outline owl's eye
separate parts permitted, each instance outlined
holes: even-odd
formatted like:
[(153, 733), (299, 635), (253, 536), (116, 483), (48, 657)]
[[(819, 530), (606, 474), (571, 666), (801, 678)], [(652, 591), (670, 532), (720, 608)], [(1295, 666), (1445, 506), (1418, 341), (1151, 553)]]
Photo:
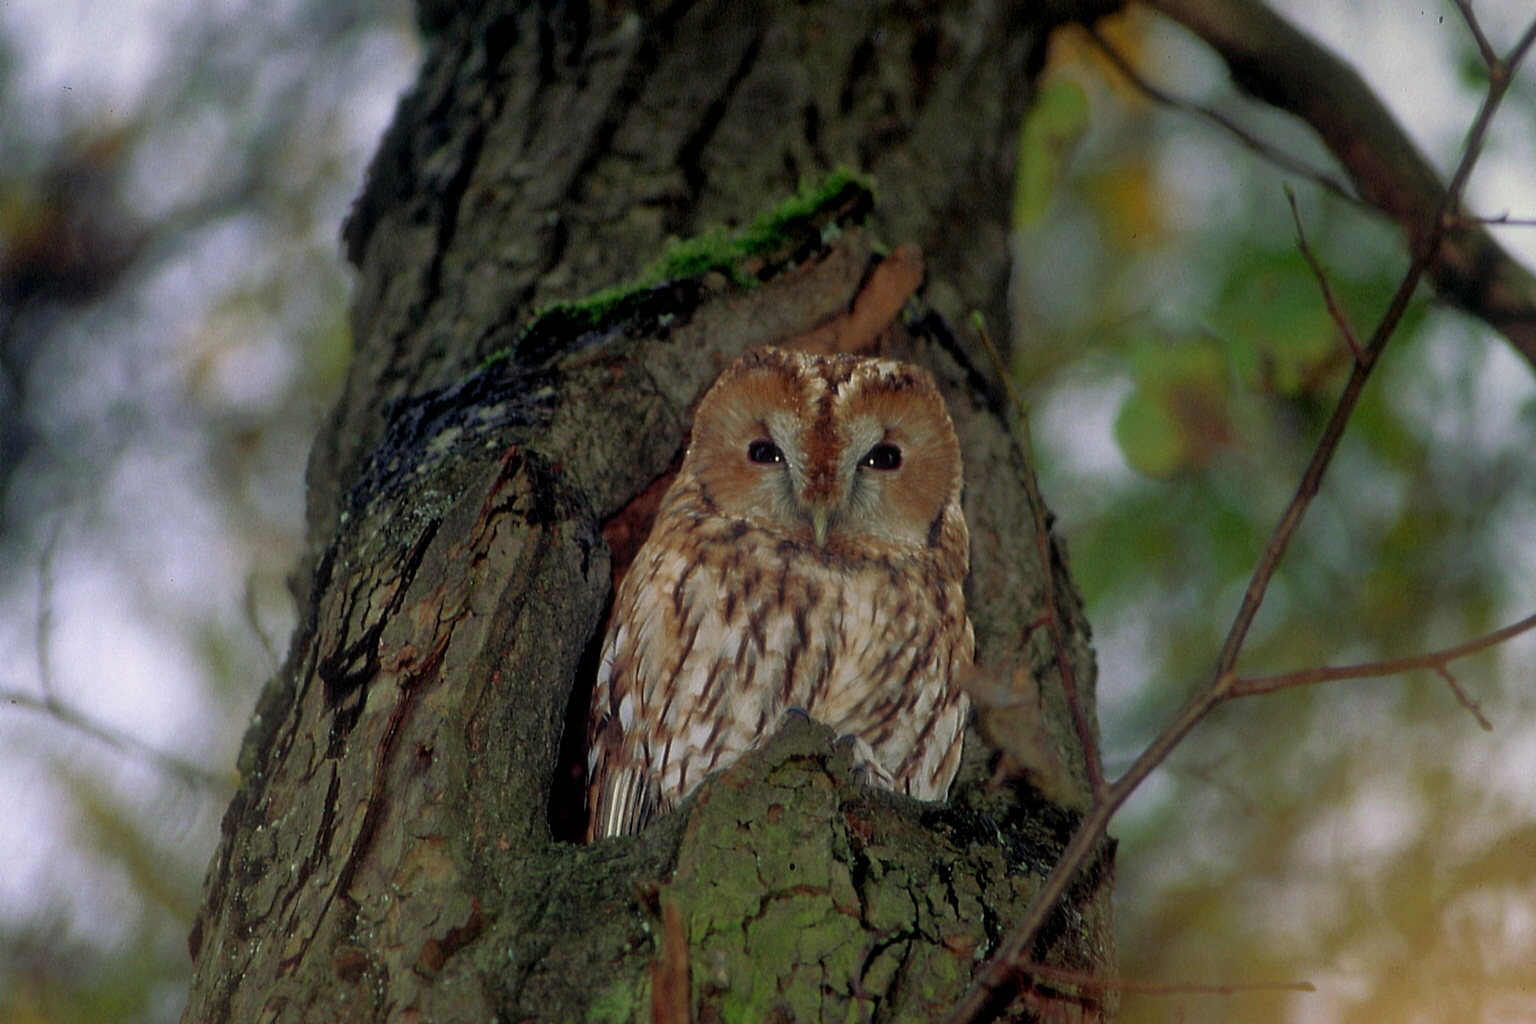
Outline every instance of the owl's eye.
[(902, 462), (902, 452), (898, 446), (888, 443), (879, 443), (869, 450), (860, 462), (861, 466), (878, 470), (887, 471), (894, 470), (900, 467)]
[(783, 454), (779, 447), (771, 441), (763, 440), (757, 440), (750, 443), (747, 448), (748, 461), (758, 464), (774, 464), (783, 462), (784, 458)]

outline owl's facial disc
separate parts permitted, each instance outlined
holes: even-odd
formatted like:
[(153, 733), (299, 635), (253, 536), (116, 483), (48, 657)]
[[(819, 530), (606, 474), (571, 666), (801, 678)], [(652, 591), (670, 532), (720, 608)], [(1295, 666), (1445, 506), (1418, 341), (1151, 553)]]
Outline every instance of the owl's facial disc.
[(760, 418), (744, 447), (747, 464), (756, 481), (757, 502), (781, 528), (804, 539), (807, 533), (820, 545), (824, 545), (833, 510), (820, 510), (824, 503), (808, 499), (808, 492), (817, 491), (815, 481), (819, 474), (805, 443), (797, 417), (784, 410), (769, 410)]
[[(757, 480), (756, 490), (771, 519), (789, 534), (824, 549), (844, 515), (849, 495), (849, 469), (839, 451), (800, 419), (781, 410), (772, 410), (763, 415), (743, 449), (748, 467)], [(882, 463), (889, 461), (889, 453), (881, 452)]]
[(849, 456), (856, 455), (861, 449), (856, 447), (840, 452), (835, 466), (824, 469), (820, 483), (804, 500), (810, 515), (814, 538), (818, 547), (824, 548), (834, 528), (855, 523), (860, 502), (867, 498), (871, 482), (861, 479), (864, 473), (883, 475), (893, 474), (901, 467), (902, 453), (898, 445), (883, 440), (873, 444), (850, 464)]
[(695, 477), (701, 494), (719, 514), (756, 523), (797, 544), (837, 552), (858, 552), (869, 544), (895, 544), (906, 550), (933, 545), (944, 509), (958, 500), (959, 452), (944, 404), (927, 376), (899, 364), (838, 357), (813, 357), (764, 349), (728, 370), (699, 404), (685, 475)]
[(860, 417), (841, 431), (823, 420), (803, 429), (790, 446), (796, 455), (789, 458), (788, 470), (799, 517), (810, 526), (811, 538), (817, 547), (825, 549), (830, 541), (866, 532), (885, 510), (885, 490), (900, 473), (903, 460), (902, 446), (887, 437), (885, 427), (875, 419)]
[(780, 526), (821, 548), (847, 533), (875, 533), (892, 540), (903, 539), (891, 535), (888, 487), (896, 486), (906, 458), (901, 438), (890, 438), (884, 424), (871, 417), (859, 417), (836, 441), (787, 417), (770, 414), (762, 418), (754, 435), (743, 447), (746, 461), (759, 480), (759, 491)]

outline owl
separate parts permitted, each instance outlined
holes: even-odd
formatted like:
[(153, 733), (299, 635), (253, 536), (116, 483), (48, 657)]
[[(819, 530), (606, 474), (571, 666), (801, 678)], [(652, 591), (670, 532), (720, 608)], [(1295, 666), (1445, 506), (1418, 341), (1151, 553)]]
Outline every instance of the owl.
[(957, 771), (969, 705), (958, 679), (973, 660), (974, 640), (962, 593), (969, 565), (969, 537), (961, 506), (962, 464), (954, 427), (932, 378), (922, 369), (892, 360), (760, 348), (729, 366), (699, 403), (680, 473), (662, 500), (655, 524), (618, 589), (596, 681), (588, 734), (589, 840), (634, 832), (770, 735), (786, 710), (798, 708), (852, 741), (855, 767), (862, 780), (925, 800), (943, 800)]

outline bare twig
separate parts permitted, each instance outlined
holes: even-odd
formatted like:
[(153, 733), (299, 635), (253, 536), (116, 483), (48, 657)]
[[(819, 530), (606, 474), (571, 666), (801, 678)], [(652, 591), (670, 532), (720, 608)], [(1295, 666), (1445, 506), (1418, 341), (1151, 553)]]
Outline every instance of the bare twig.
[(67, 726), (125, 754), (146, 762), (188, 784), (226, 796), (232, 792), (231, 780), (186, 761), (158, 750), (127, 734), (100, 723), (66, 702), (59, 696), (54, 681), (51, 653), (54, 618), (54, 570), (63, 529), (61, 520), (54, 521), (39, 559), (34, 644), (41, 696), (14, 689), (0, 689), (0, 704), (41, 712)]
[(189, 784), (227, 797), (233, 791), (231, 780), (187, 761), (156, 749), (136, 738), (98, 722), (52, 695), (40, 698), (21, 690), (0, 690), (0, 704), (40, 712), (81, 733), (106, 744), (124, 754), (137, 758)]
[(1499, 63), (1498, 55), (1483, 32), (1472, 8), (1470, 0), (1454, 0), (1456, 5), (1477, 45), (1485, 66), (1492, 68)]
[(1449, 668), (1451, 662), (1496, 646), (1520, 634), (1536, 628), (1536, 614), (1514, 624), (1463, 644), (1421, 655), (1339, 667), (1324, 667), (1266, 676), (1234, 679), (1225, 689), (1228, 698), (1260, 695), (1327, 682), (1391, 676), (1414, 670), (1433, 670), (1445, 681), (1461, 705), (1474, 716), (1482, 728), (1491, 731), (1492, 725), (1477, 702), (1467, 694)]
[(1212, 123), (1230, 134), (1244, 146), (1262, 158), (1285, 170), (1310, 180), (1326, 190), (1352, 203), (1364, 205), (1364, 201), (1351, 187), (1334, 177), (1252, 133), (1232, 119), (1213, 108), (1180, 98), (1154, 85), (1143, 77), (1106, 37), (1093, 26), (1086, 26), (1087, 33), (1104, 55), (1132, 85), (1159, 104), (1187, 113)]
[(51, 659), (51, 645), (54, 616), (53, 607), (54, 566), (62, 530), (62, 519), (55, 519), (50, 528), (48, 538), (41, 553), (38, 566), (34, 650), (41, 685), (45, 701), (54, 701), (53, 673)]
[(1327, 682), (1385, 677), (1417, 670), (1443, 671), (1450, 663), (1489, 649), (1536, 628), (1536, 614), (1468, 642), (1441, 650), (1418, 655), (1346, 666), (1323, 667), (1258, 677), (1243, 677), (1232, 680), (1226, 687), (1228, 697), (1233, 698), (1268, 694), (1287, 689), (1308, 686)]
[(1536, 226), (1536, 218), (1517, 218), (1507, 212), (1496, 216), (1478, 217), (1462, 214), (1453, 216), (1448, 223), (1450, 227), (1457, 228), (1475, 225), (1508, 226), (1531, 227)]
[(690, 992), (690, 965), (686, 929), (681, 910), (674, 902), (663, 903), (661, 954), (651, 966), (651, 1024), (691, 1024), (693, 1019)]
[(275, 643), (261, 622), (257, 602), (257, 590), (255, 577), (253, 573), (246, 578), (242, 602), (242, 612), (248, 627), (256, 638), (267, 657), (270, 669), (275, 672), (281, 663)]
[(1536, 38), (1535, 21), (1508, 58), (1490, 71), (1490, 85), (1450, 183), (1427, 221), (1410, 235), (1424, 242), (1413, 247), (1413, 259), (1349, 377), (1293, 497), (1264, 548), (1217, 659), (1211, 682), (1190, 700), (1121, 777), (1115, 780), (1087, 813), (1024, 916), (976, 974), (972, 984), (947, 1018), (953, 1024), (972, 1021), (993, 998), (993, 993), (1015, 975), (1020, 962), (1071, 883), (1099, 847), (1110, 819), (1132, 792), (1154, 771), (1215, 706), (1230, 698), (1238, 678), (1233, 670), (1253, 621), (1278, 566), (1316, 494), (1375, 364), (1398, 326), (1417, 287), (1431, 263), (1437, 259), (1449, 220), (1480, 152), (1488, 128), (1503, 99), (1516, 66)]
[(1050, 631), (1058, 668), (1085, 762), (1093, 801), (1097, 803), (1104, 798), (1106, 785), (1100, 755), (1089, 716), (1082, 703), (1071, 666), (1059, 609), (1054, 565), (1051, 555), (1049, 526), (1044, 502), (1034, 475), (1034, 450), (1026, 410), (1012, 383), (1012, 377), (983, 322), (979, 316), (973, 318), (973, 326), (987, 351), (995, 369), (1007, 392), (1015, 414), (1016, 441), (1030, 463), (1021, 478), (1029, 501), (1038, 555), (1045, 578), (1044, 589), (1046, 623)]
[[(1145, 0), (1146, 4), (1180, 23), (1213, 48), (1225, 60), (1235, 83), (1253, 95), (1308, 122), (1339, 161), (1365, 201), (1392, 219), (1408, 234), (1410, 252), (1425, 248), (1430, 228), (1444, 212), (1459, 213), (1455, 205), (1443, 202), (1449, 191), (1460, 197), (1461, 188), (1443, 186), (1441, 177), (1355, 70), (1326, 48), (1285, 21), (1258, 0)], [(1427, 269), (1427, 277), (1442, 298), (1478, 317), (1500, 332), (1531, 362), (1536, 365), (1536, 275), (1512, 258), (1484, 228), (1461, 226), (1443, 236)], [(1505, 58), (1489, 62), (1490, 87), (1503, 92), (1530, 44), (1528, 31)]]
[(1097, 990), (1147, 995), (1203, 994), (1228, 995), (1252, 991), (1282, 991), (1315, 992), (1316, 986), (1307, 981), (1291, 982), (1229, 984), (1207, 984), (1187, 982), (1158, 983), (1137, 981), (1121, 978), (1103, 978), (1081, 972), (1043, 964), (1030, 962), (1019, 965), (1018, 969), (1020, 973), (1062, 984)]
[(1485, 731), (1492, 731), (1493, 727), (1491, 722), (1483, 712), (1480, 702), (1473, 699), (1464, 690), (1455, 676), (1447, 667), (1441, 666), (1435, 670), (1447, 684), (1460, 703), (1478, 722)]
[(1297, 232), (1299, 250), (1311, 269), (1317, 281), (1329, 312), (1358, 365), (1363, 356), (1362, 350), (1346, 317), (1334, 297), (1325, 272), (1306, 239), (1304, 227), (1294, 191), (1287, 185), (1285, 190)]
[[(1461, 193), (1479, 155), (1488, 127), (1506, 92), (1509, 77), (1492, 76), (1486, 98), (1468, 136), (1462, 158), (1441, 201), (1405, 275), (1354, 368), (1303, 475), (1301, 484), (1266, 546), (1217, 661), (1216, 677), (1218, 681), (1231, 672), (1271, 578), (1314, 497), (1377, 359), (1395, 331), (1421, 278), (1434, 258), (1446, 231), (1447, 215), (1457, 207)], [(1516, 51), (1523, 54), (1525, 45)]]

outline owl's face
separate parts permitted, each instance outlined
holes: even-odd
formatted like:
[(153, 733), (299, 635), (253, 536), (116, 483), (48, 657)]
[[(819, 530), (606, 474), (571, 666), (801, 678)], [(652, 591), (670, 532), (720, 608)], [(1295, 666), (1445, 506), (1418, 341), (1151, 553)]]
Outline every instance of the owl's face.
[(929, 374), (915, 367), (893, 361), (762, 349), (748, 354), (726, 371), (700, 403), (682, 473), (697, 478), (705, 498), (727, 517), (746, 521), (799, 543), (829, 551), (854, 550), (870, 539), (912, 547), (933, 543), (946, 507), (958, 507), (962, 475), (959, 447), (950, 418)]

